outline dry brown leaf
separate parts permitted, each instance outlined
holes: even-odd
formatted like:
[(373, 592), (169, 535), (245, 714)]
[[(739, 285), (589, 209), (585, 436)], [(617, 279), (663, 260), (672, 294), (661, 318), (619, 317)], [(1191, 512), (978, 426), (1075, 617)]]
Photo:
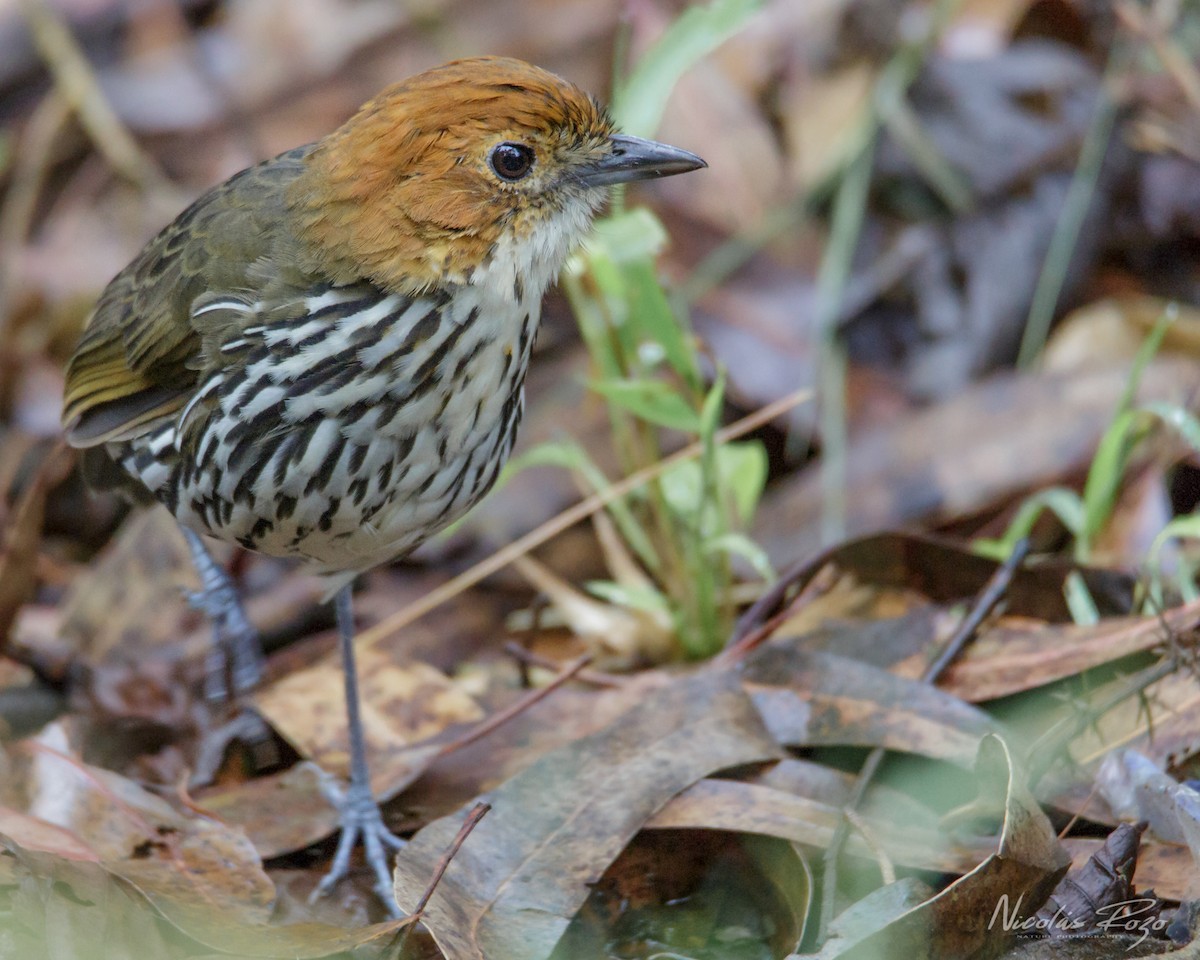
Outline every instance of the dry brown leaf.
[[(706, 779), (698, 782), (673, 798), (645, 824), (647, 829), (702, 829), (749, 833), (772, 836), (825, 850), (843, 816), (841, 806), (832, 806), (767, 787), (731, 780)], [(897, 864), (935, 872), (962, 873), (971, 870), (995, 848), (989, 838), (967, 843), (940, 830), (933, 815), (924, 823), (873, 816), (862, 817), (874, 841)], [(858, 833), (852, 832), (845, 851), (861, 858), (874, 859), (877, 853)]]
[(33, 479), (22, 494), (7, 520), (3, 534), (3, 549), (0, 553), (0, 647), (8, 645), (13, 625), (21, 607), (31, 599), (37, 584), (37, 559), (48, 493), (64, 479), (74, 464), (75, 453), (61, 443), (46, 456)]
[[(255, 694), (257, 709), (310, 763), (298, 764), (281, 773), (215, 786), (197, 794), (200, 807), (244, 828), (263, 857), (273, 857), (311, 845), (338, 829), (338, 817), (323, 791), (330, 775), (347, 775), (348, 759), (343, 673), (339, 662), (326, 658), (311, 667), (296, 671)], [(441, 744), (431, 742), (450, 728), (475, 722), (483, 716), (480, 706), (446, 675), (421, 662), (395, 663), (386, 651), (376, 648), (359, 652), (360, 695), (374, 794), (382, 800), (389, 799), (415, 780), (441, 752)]]
[(852, 150), (860, 146), (866, 125), (871, 119), (875, 86), (880, 70), (879, 65), (866, 60), (859, 60), (822, 75), (795, 78), (783, 87), (780, 113), (790, 167), (790, 181), (798, 192), (811, 191), (837, 172), (850, 158)]
[[(1130, 696), (1127, 678), (1120, 677), (1077, 694), (1069, 702), (1061, 702), (1040, 719), (1038, 726), (1049, 744), (1058, 741), (1061, 729), (1069, 732), (1083, 717), (1089, 721), (1069, 744), (1069, 763), (1052, 770), (1039, 786), (1039, 795), (1057, 807), (1091, 820), (1112, 825), (1117, 822), (1095, 786), (1095, 774), (1108, 755), (1116, 749), (1133, 749), (1163, 768), (1181, 762), (1200, 753), (1200, 689), (1190, 671), (1178, 670), (1147, 687), (1141, 696)], [(1110, 704), (1116, 692), (1125, 698), (1093, 719), (1090, 714), (1097, 704)], [(1039, 750), (1037, 741), (1030, 749)]]
[[(15, 874), (20, 884), (14, 924), (4, 932), (17, 938), (20, 947), (14, 955), (26, 960), (143, 960), (148, 956), (160, 960), (216, 960), (209, 950), (220, 951), (220, 956), (264, 960), (313, 960), (345, 957), (348, 950), (367, 960), (381, 956), (405, 923), (401, 921), (347, 929), (320, 923), (299, 923), (283, 926), (249, 923), (239, 910), (191, 901), (181, 903), (151, 887), (129, 883), (103, 864), (61, 857), (51, 852), (28, 848), (0, 833), (0, 844), (15, 861)], [(171, 928), (162, 923), (164, 917), (187, 938), (172, 934)]]
[[(1185, 900), (1190, 884), (1194, 882), (1196, 871), (1195, 861), (1186, 847), (1181, 845), (1146, 842), (1139, 848), (1133, 886), (1138, 890), (1153, 889), (1158, 896), (1168, 900)], [(1077, 837), (1063, 839), (1063, 845), (1072, 858), (1073, 868), (1077, 869), (1090, 860), (1103, 846), (1105, 841), (1101, 839)]]
[[(241, 955), (268, 958), (318, 958), (373, 941), (397, 929), (396, 923), (348, 931), (320, 924), (300, 924), (284, 928), (269, 926), (274, 888), (263, 870), (258, 854), (239, 828), (189, 810), (181, 811), (120, 775), (85, 764), (66, 752), (65, 736), (52, 726), (27, 747), (12, 769), (29, 798), (27, 812), (0, 810), (0, 842), (15, 858), (17, 876), (63, 883), (63, 889), (108, 890), (97, 902), (117, 910), (109, 882), (120, 879), (122, 923), (154, 925), (160, 915), (189, 937), (209, 947)], [(50, 954), (54, 960), (90, 960), (96, 954), (72, 949)], [(37, 909), (62, 912), (49, 901), (53, 891), (39, 888)], [(47, 932), (46, 943), (56, 944), (56, 934)]]
[[(597, 733), (545, 755), (484, 799), (493, 807), (462, 846), (430, 900), (424, 921), (448, 959), (498, 960), (528, 960), (548, 956), (589, 891), (630, 838), (668, 798), (710, 772), (776, 756), (777, 750), (733, 674), (705, 671), (678, 680)], [(437, 821), (417, 834), (396, 860), (396, 896), (401, 908), (411, 911), (423, 894), (434, 869), (464, 820), (461, 813)]]
[[(482, 739), (441, 757), (404, 793), (404, 808), (424, 823), (471, 803), (479, 794), (499, 787), (546, 753), (593, 734), (612, 723), (640, 703), (656, 699), (675, 678), (662, 671), (646, 670), (634, 675), (618, 687), (597, 689), (580, 684), (561, 687)], [(511, 703), (516, 690), (508, 690), (506, 696), (493, 698), (492, 711), (502, 709)]]
[(26, 849), (8, 837), (0, 834), (0, 844), (10, 862), (16, 888), (13, 907), (4, 926), (4, 946), (7, 956), (30, 960), (139, 960), (152, 956), (158, 960), (178, 960), (195, 955), (164, 927), (158, 914), (135, 889), (117, 879), (98, 863), (60, 857), (50, 852)]
[[(1023, 493), (1083, 474), (1128, 382), (1128, 364), (1115, 367), (1069, 374), (1003, 375), (976, 385), (950, 400), (853, 438), (846, 453), (848, 536), (923, 521), (945, 521), (975, 515)], [(810, 467), (768, 490), (755, 521), (756, 536), (775, 562), (783, 563), (818, 552), (822, 544), (822, 501), (818, 471)], [(1138, 389), (1138, 403), (1159, 400), (1180, 402), (1193, 395), (1200, 380), (1194, 361), (1162, 357), (1149, 367)]]
[[(201, 643), (207, 647), (208, 631), (201, 615), (187, 605), (186, 592), (198, 589), (199, 582), (178, 524), (162, 508), (135, 512), (97, 559), (76, 579), (62, 601), (61, 639), (73, 646), (82, 660), (95, 666), (110, 657), (134, 660), (153, 652), (176, 648), (182, 638), (201, 627), (206, 627)], [(200, 655), (203, 648), (198, 644), (194, 650), (177, 650), (175, 656)]]
[(55, 724), (26, 746), (27, 760), (20, 765), (20, 785), (27, 798), (26, 818), (9, 818), (9, 838), (26, 850), (78, 858), (74, 852), (58, 843), (47, 846), (45, 829), (32, 829), (42, 820), (84, 843), (91, 857), (109, 872), (138, 886), (149, 897), (223, 913), (249, 923), (266, 921), (274, 891), (257, 855), (243, 834), (212, 819), (185, 815), (129, 780), (114, 773), (88, 765), (68, 753), (65, 735)]
[(1108, 618), (1093, 626), (1057, 625), (1003, 621), (986, 630), (945, 673), (938, 683), (940, 688), (967, 701), (976, 702), (994, 699), (1037, 687), (1166, 643), (1172, 637), (1187, 633), (1200, 624), (1200, 600), (1166, 612), (1160, 617)]
[(1160, 353), (1185, 357), (1194, 361), (1200, 357), (1200, 309), (1185, 303), (1147, 295), (1130, 294), (1096, 301), (1072, 311), (1056, 327), (1046, 346), (1042, 361), (1044, 370), (1059, 372), (1101, 368), (1123, 362), (1130, 363), (1153, 328), (1170, 308), (1176, 315), (1164, 336)]
[[(422, 662), (396, 662), (385, 649), (373, 648), (358, 652), (358, 671), (364, 729), (376, 791), (387, 797), (396, 791), (394, 781), (407, 779), (410, 769), (405, 750), (432, 739), (453, 726), (475, 722), (484, 715), (478, 704), (445, 674)], [(296, 671), (254, 694), (256, 709), (305, 757), (328, 771), (344, 776), (348, 771), (348, 745), (345, 710), (345, 678), (339, 659), (326, 657), (313, 667)]]
[(1133, 893), (1132, 881), (1138, 857), (1139, 844), (1145, 825), (1121, 824), (1107, 837), (1102, 846), (1081, 864), (1077, 862), (1061, 881), (1036, 916), (1045, 923), (1043, 929), (1050, 938), (1078, 935), (1097, 930), (1097, 922), (1112, 916), (1112, 908), (1118, 905), (1134, 906), (1129, 901)]
[(1000, 728), (988, 715), (927, 684), (902, 678), (868, 664), (827, 653), (814, 653), (770, 645), (755, 653), (744, 665), (742, 675), (768, 727), (779, 742), (792, 746), (845, 745), (881, 747), (969, 765), (977, 754), (979, 738)]
[[(1072, 758), (1084, 768), (1093, 769), (1114, 748), (1134, 749), (1164, 767), (1200, 753), (1200, 687), (1191, 671), (1183, 668), (1146, 689), (1144, 699), (1132, 697), (1104, 714), (1071, 744)], [(1087, 691), (1088, 701), (1104, 702), (1108, 687)]]

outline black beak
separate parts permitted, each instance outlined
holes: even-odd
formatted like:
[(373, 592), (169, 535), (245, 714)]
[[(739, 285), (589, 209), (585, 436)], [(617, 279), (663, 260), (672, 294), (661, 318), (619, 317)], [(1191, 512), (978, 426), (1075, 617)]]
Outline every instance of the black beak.
[(579, 178), (587, 187), (597, 187), (674, 175), (706, 167), (706, 162), (690, 152), (665, 144), (628, 135), (618, 134), (611, 137), (612, 148), (610, 153), (589, 167), (580, 172)]

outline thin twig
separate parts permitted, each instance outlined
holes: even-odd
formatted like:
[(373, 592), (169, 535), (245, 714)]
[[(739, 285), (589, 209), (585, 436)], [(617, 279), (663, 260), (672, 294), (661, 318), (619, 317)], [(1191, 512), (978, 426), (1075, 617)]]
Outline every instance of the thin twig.
[(874, 831), (860, 813), (854, 810), (847, 809), (842, 812), (846, 819), (853, 825), (876, 858), (879, 868), (883, 885), (889, 885), (895, 882), (896, 878), (895, 867)]
[(1070, 819), (1058, 833), (1058, 839), (1061, 840), (1067, 837), (1077, 822), (1082, 819), (1085, 812), (1099, 792), (1100, 784), (1098, 780), (1093, 784), (1088, 795), (1078, 809), (1074, 811)]
[(6, 327), (9, 322), (14, 277), (18, 267), (17, 251), (24, 245), (29, 233), (53, 153), (53, 148), (70, 117), (69, 107), (60, 95), (51, 91), (36, 107), (22, 132), (14, 158), (10, 184), (0, 205), (0, 271), (0, 343), (9, 343)]
[(1164, 70), (1175, 82), (1187, 101), (1193, 113), (1200, 112), (1200, 74), (1187, 56), (1167, 32), (1166, 27), (1159, 18), (1151, 16), (1132, 2), (1119, 2), (1114, 6), (1117, 17), (1127, 29), (1138, 34), (1152, 46)]
[(410, 915), (402, 920), (404, 927), (396, 945), (395, 956), (406, 955), (405, 946), (408, 938), (422, 917), (427, 905), (449, 866), (467, 838), (486, 814), (491, 810), (491, 804), (480, 801), (471, 809), (451, 844), (439, 859), (432, 876), (416, 906)]
[[(995, 571), (950, 639), (922, 675), (922, 681), (933, 684), (973, 637), (982, 623), (1003, 597), (1030, 548), (1029, 539), (1023, 539), (1015, 545), (1011, 554)], [(850, 821), (849, 812), (857, 810), (886, 753), (885, 748), (877, 747), (867, 756), (849, 797), (843, 807), (843, 813), (824, 855), (822, 900), (817, 941), (823, 943), (833, 917), (837, 880), (837, 867), (842, 848), (848, 836)]]
[(527, 710), (574, 677), (592, 661), (590, 655), (583, 655), (565, 664), (560, 673), (545, 686), (528, 692), (506, 708), (496, 713), (461, 736), (445, 744), (438, 752), (437, 757), (444, 757), (485, 737), (501, 726)]
[(845, 547), (843, 543), (821, 549), (814, 555), (795, 562), (778, 575), (777, 579), (764, 590), (761, 594), (737, 620), (727, 644), (727, 649), (740, 646), (749, 634), (756, 633), (761, 629), (763, 623), (777, 614), (788, 601), (788, 593), (797, 587), (802, 593), (807, 586), (836, 556)]
[(924, 671), (921, 678), (925, 682), (933, 684), (973, 638), (983, 622), (991, 613), (1007, 592), (1013, 578), (1030, 551), (1032, 542), (1026, 537), (1015, 543), (1009, 557), (996, 569), (966, 616), (960, 623), (958, 628), (937, 657)]
[(831, 587), (831, 576), (827, 576), (834, 568), (826, 562), (807, 582), (787, 605), (754, 628), (741, 633), (735, 642), (726, 647), (724, 651), (712, 660), (715, 665), (723, 665), (740, 659), (774, 634), (783, 623), (795, 616), (801, 610)]
[[(556, 671), (562, 670), (562, 663), (551, 658), (534, 652), (515, 641), (507, 641), (502, 648), (523, 667), (531, 666)], [(595, 670), (580, 669), (574, 676), (579, 682), (606, 688), (619, 688), (625, 686), (627, 682), (626, 678)]]
[(58, 91), (75, 112), (87, 134), (112, 167), (124, 177), (143, 189), (171, 190), (169, 182), (157, 165), (139, 146), (104, 95), (91, 65), (61, 15), (45, 0), (21, 0), (21, 6), (38, 51), (52, 73)]
[[(361, 650), (376, 645), (509, 564), (517, 557), (524, 555), (627, 494), (644, 486), (679, 463), (699, 457), (703, 446), (696, 442), (665, 458), (630, 475), (562, 512), (406, 607), (359, 634), (355, 642)], [(722, 443), (750, 432), (793, 409), (809, 399), (811, 392), (805, 389), (796, 391), (766, 406), (717, 432), (716, 441)]]
[(410, 916), (412, 921), (419, 921), (423, 914), (431, 897), (453, 859), (467, 838), (481, 820), (491, 809), (491, 804), (480, 801), (472, 808), (448, 849), (441, 856), (430, 881)]
[(1132, 696), (1138, 695), (1155, 683), (1167, 677), (1179, 669), (1179, 663), (1170, 657), (1166, 657), (1158, 663), (1128, 678), (1092, 709), (1084, 710), (1054, 725), (1035, 741), (1029, 751), (1026, 765), (1029, 787), (1034, 790), (1068, 743), (1095, 723), (1097, 719)]

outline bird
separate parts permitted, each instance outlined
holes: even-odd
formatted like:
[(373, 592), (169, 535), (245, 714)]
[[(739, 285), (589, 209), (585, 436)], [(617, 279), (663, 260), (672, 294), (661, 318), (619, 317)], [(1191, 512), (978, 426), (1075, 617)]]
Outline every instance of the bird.
[(251, 166), (203, 194), (149, 242), (100, 295), (66, 368), (62, 420), (89, 483), (164, 506), (180, 524), (203, 585), (195, 600), (213, 619), (214, 638), (204, 690), (213, 698), (249, 690), (263, 678), (263, 651), (225, 571), (211, 558), (206, 537), (274, 557), (294, 558), (325, 579), (334, 603), (345, 680), (350, 761), (349, 785), (335, 798), (341, 830), (332, 865), (313, 895), (327, 892), (347, 874), (353, 847), (362, 841), (380, 898), (393, 909), (388, 852), (404, 843), (387, 829), (372, 791), (358, 700), (351, 585), (357, 574), (402, 557), (465, 514), (492, 487), (512, 448), (524, 405), (524, 384), (544, 294), (586, 234), (612, 185), (696, 171), (707, 164), (690, 151), (619, 132), (605, 107), (573, 83), (522, 60), (478, 56), (437, 66), (385, 89), (326, 137)]

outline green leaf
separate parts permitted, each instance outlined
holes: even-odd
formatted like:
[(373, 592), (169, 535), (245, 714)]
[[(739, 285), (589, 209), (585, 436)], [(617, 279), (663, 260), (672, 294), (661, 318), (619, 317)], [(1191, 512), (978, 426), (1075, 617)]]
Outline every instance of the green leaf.
[(657, 614), (671, 615), (671, 605), (666, 596), (652, 586), (644, 586), (636, 587), (623, 585), (612, 581), (592, 581), (585, 584), (588, 592), (605, 601), (616, 606)]
[(722, 443), (717, 449), (718, 474), (722, 488), (731, 494), (738, 521), (743, 526), (748, 526), (753, 518), (766, 483), (769, 465), (766, 451), (762, 444), (756, 441)]
[(678, 516), (686, 519), (693, 524), (701, 508), (703, 489), (701, 466), (694, 460), (686, 460), (675, 465), (663, 473), (660, 479), (660, 484), (664, 498), (670, 510)]
[(510, 476), (529, 468), (544, 466), (550, 466), (583, 472), (588, 459), (575, 441), (548, 441), (538, 444), (521, 454), (510, 459), (501, 475), (500, 482), (506, 481)]
[[(603, 493), (611, 487), (610, 480), (575, 441), (549, 441), (537, 445), (509, 461), (501, 475), (500, 482), (505, 482), (519, 471), (536, 466), (552, 466), (570, 470), (579, 474), (594, 492)], [(624, 497), (609, 502), (606, 508), (625, 541), (649, 570), (657, 571), (662, 564), (649, 538), (635, 517)]]
[(717, 377), (704, 399), (700, 415), (700, 433), (706, 442), (712, 442), (719, 427), (724, 401), (724, 394), (726, 382), (726, 373), (723, 367), (718, 370)]
[(562, 286), (570, 300), (591, 359), (601, 373), (606, 377), (617, 377), (623, 374), (622, 361), (611, 332), (625, 324), (628, 310), (626, 287), (620, 267), (601, 250), (588, 260), (588, 271), (580, 275), (564, 274)]
[(1200, 512), (1174, 518), (1157, 534), (1150, 547), (1147, 554), (1147, 564), (1152, 567), (1157, 567), (1159, 563), (1159, 556), (1163, 548), (1168, 541), (1181, 538), (1200, 539)]
[(1155, 416), (1167, 426), (1173, 429), (1191, 448), (1195, 452), (1200, 452), (1200, 420), (1185, 408), (1179, 405), (1163, 402), (1150, 402), (1140, 409)]
[(1070, 532), (1077, 538), (1083, 529), (1085, 520), (1083, 501), (1075, 491), (1064, 487), (1051, 487), (1031, 495), (1021, 505), (1003, 536), (996, 540), (980, 539), (971, 544), (975, 552), (1001, 562), (1010, 556), (1016, 543), (1030, 535), (1036, 522), (1045, 510), (1050, 510)]
[(743, 558), (748, 562), (761, 579), (768, 583), (776, 581), (776, 573), (764, 549), (744, 534), (733, 532), (729, 532), (707, 541), (705, 545), (705, 553), (714, 554), (723, 553)]
[(1081, 560), (1090, 554), (1091, 543), (1111, 514), (1115, 504), (1120, 484), (1133, 446), (1132, 435), (1143, 419), (1141, 412), (1136, 410), (1125, 410), (1116, 417), (1103, 436), (1091, 463), (1083, 492), (1085, 522), (1078, 534), (1076, 553)]
[(660, 219), (649, 208), (639, 207), (598, 219), (595, 223), (581, 255), (585, 261), (600, 252), (615, 263), (626, 264), (654, 258), (667, 247), (668, 234)]
[(626, 352), (640, 359), (645, 368), (652, 368), (664, 358), (692, 389), (700, 390), (700, 376), (688, 326), (677, 317), (658, 278), (653, 259), (666, 246), (667, 232), (655, 215), (643, 207), (600, 220), (586, 250), (573, 259), (566, 273), (568, 291), (584, 277), (590, 276), (603, 299), (603, 311), (598, 312), (594, 304), (579, 304), (573, 299), (590, 350), (605, 353), (598, 364), (607, 376), (616, 375), (620, 362), (609, 357), (611, 344), (597, 340), (605, 325), (596, 319), (606, 313)]
[[(1076, 543), (1076, 557), (1087, 558), (1092, 540), (1111, 515), (1120, 485), (1134, 445), (1134, 431), (1142, 425), (1143, 412), (1131, 408), (1144, 372), (1160, 347), (1168, 328), (1174, 323), (1178, 313), (1176, 305), (1170, 303), (1140, 346), (1133, 363), (1130, 374), (1112, 422), (1102, 438), (1089, 470), (1083, 493), (1085, 523)], [(1173, 419), (1168, 414), (1167, 423)]]
[(1066, 601), (1074, 622), (1081, 626), (1089, 626), (1097, 624), (1100, 620), (1099, 611), (1082, 575), (1079, 571), (1071, 571), (1064, 580), (1064, 593)]
[(631, 335), (638, 358), (646, 368), (653, 368), (655, 361), (653, 353), (659, 353), (692, 390), (697, 393), (702, 389), (701, 376), (697, 364), (690, 328), (674, 311), (659, 280), (653, 262), (646, 260), (625, 267)]
[(1123, 412), (1131, 408), (1143, 375), (1148, 365), (1157, 354), (1168, 330), (1178, 318), (1178, 304), (1168, 303), (1162, 313), (1139, 347), (1132, 364), (1131, 371), (1121, 398), (1118, 402), (1117, 413)]
[(700, 421), (696, 411), (673, 389), (662, 380), (615, 380), (595, 381), (591, 383), (592, 388), (609, 400), (648, 422), (659, 426), (694, 434), (699, 431)]
[[(765, 484), (767, 473), (767, 456), (761, 445), (755, 441), (721, 444), (716, 449), (716, 463), (718, 483), (723, 495), (731, 495), (739, 518), (744, 524), (751, 518)], [(704, 501), (703, 472), (700, 464), (693, 459), (677, 464), (663, 474), (661, 482), (664, 497), (673, 512), (693, 524), (700, 514)]]
[(684, 72), (738, 31), (761, 5), (761, 0), (714, 0), (710, 5), (689, 7), (675, 20), (632, 70), (628, 78), (615, 93), (612, 103), (612, 114), (618, 125), (626, 133), (646, 137), (652, 136), (660, 123), (668, 97)]

